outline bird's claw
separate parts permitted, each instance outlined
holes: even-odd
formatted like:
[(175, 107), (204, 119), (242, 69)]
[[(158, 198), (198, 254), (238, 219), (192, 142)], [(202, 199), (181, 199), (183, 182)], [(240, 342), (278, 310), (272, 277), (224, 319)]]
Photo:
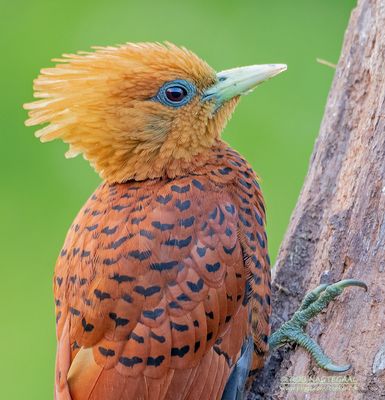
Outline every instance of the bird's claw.
[(269, 340), (269, 346), (271, 350), (287, 343), (296, 343), (305, 348), (312, 356), (315, 360), (318, 366), (328, 371), (335, 372), (344, 372), (350, 369), (352, 365), (347, 365), (339, 366), (334, 364), (330, 358), (326, 356), (320, 346), (303, 331), (309, 320), (315, 316), (321, 311), (333, 300), (342, 293), (344, 289), (350, 286), (356, 286), (361, 287), (367, 290), (367, 285), (361, 281), (353, 279), (346, 279), (333, 284), (323, 284), (306, 294), (300, 306), (291, 319), (282, 325), (282, 327), (272, 334)]
[(351, 367), (351, 365), (350, 364), (339, 366), (332, 363), (329, 363), (322, 368), (324, 369), (331, 372), (344, 372), (348, 371)]

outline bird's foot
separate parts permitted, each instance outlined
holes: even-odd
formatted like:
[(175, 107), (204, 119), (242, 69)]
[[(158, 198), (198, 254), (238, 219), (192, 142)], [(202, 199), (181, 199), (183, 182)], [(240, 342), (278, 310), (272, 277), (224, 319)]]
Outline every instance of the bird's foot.
[(281, 328), (274, 332), (269, 339), (269, 348), (273, 350), (287, 343), (296, 343), (305, 348), (311, 354), (318, 366), (328, 371), (337, 372), (344, 372), (350, 369), (351, 365), (347, 365), (339, 366), (334, 364), (330, 358), (326, 356), (320, 346), (304, 332), (304, 329), (311, 318), (315, 316), (321, 311), (326, 308), (330, 301), (334, 300), (337, 296), (341, 294), (346, 287), (353, 286), (361, 287), (367, 290), (366, 284), (362, 281), (351, 279), (346, 279), (333, 284), (322, 284), (306, 295), (303, 300), (300, 307), (289, 321), (283, 324)]

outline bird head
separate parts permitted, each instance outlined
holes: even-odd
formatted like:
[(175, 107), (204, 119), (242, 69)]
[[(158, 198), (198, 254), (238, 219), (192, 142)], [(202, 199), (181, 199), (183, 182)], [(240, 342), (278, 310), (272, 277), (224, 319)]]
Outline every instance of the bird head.
[(174, 177), (194, 168), (195, 161), (203, 162), (218, 139), (241, 95), (247, 93), (260, 83), (285, 70), (287, 66), (279, 64), (258, 65), (232, 69), (216, 73), (208, 64), (186, 49), (171, 44), (130, 43), (114, 47), (95, 47), (93, 52), (80, 52), (76, 54), (66, 54), (60, 59), (54, 59), (58, 64), (52, 68), (42, 69), (40, 75), (34, 82), (35, 97), (40, 99), (24, 106), (29, 112), (28, 126), (49, 123), (45, 127), (37, 131), (36, 135), (43, 142), (59, 138), (70, 145), (66, 157), (73, 157), (81, 153), (102, 177), (110, 183), (164, 177)]

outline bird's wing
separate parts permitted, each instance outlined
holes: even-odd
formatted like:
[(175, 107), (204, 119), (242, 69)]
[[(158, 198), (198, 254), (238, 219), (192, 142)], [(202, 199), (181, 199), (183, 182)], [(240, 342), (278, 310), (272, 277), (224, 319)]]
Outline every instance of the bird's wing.
[[(177, 179), (166, 184), (149, 183), (116, 185), (103, 184), (84, 206), (70, 230), (57, 264), (55, 274), (55, 288), (58, 342), (56, 395), (58, 399), (68, 398), (70, 390), (74, 399), (120, 399), (129, 390), (132, 398), (151, 398), (150, 391), (161, 376), (163, 382), (157, 393), (166, 393), (175, 371), (190, 369), (207, 359), (217, 343), (216, 354), (221, 355), (228, 365), (236, 361), (237, 354), (247, 333), (247, 314), (242, 314), (247, 275), (238, 224), (239, 218), (233, 195), (204, 176)], [(205, 379), (223, 381), (223, 377), (207, 374)], [(223, 345), (229, 353), (223, 352), (221, 345), (223, 337), (227, 343)], [(190, 376), (185, 379), (191, 385), (194, 379)]]

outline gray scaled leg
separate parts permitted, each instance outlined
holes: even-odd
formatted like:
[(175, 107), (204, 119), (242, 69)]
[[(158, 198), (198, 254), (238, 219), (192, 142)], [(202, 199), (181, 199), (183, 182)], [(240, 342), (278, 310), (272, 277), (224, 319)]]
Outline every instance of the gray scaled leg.
[(318, 366), (326, 370), (334, 372), (344, 372), (350, 369), (350, 365), (339, 366), (334, 364), (330, 358), (326, 356), (320, 346), (303, 331), (309, 320), (318, 314), (333, 300), (342, 293), (345, 288), (351, 286), (356, 286), (361, 287), (367, 290), (367, 286), (364, 282), (352, 279), (346, 279), (330, 285), (325, 284), (321, 285), (306, 295), (301, 304), (300, 308), (296, 311), (291, 319), (282, 325), (282, 327), (272, 334), (269, 339), (269, 346), (271, 351), (287, 343), (295, 343), (305, 348), (311, 354)]

